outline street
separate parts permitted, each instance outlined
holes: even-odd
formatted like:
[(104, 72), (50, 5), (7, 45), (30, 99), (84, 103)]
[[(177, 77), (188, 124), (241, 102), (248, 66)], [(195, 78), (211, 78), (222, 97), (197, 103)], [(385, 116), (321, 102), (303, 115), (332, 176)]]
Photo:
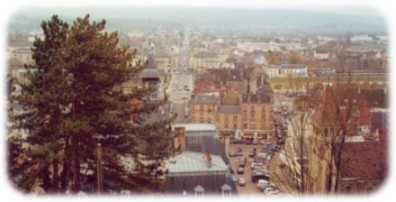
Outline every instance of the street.
[(184, 39), (182, 43), (182, 47), (180, 49), (179, 60), (176, 70), (172, 72), (171, 79), (166, 92), (169, 96), (169, 100), (172, 104), (171, 113), (177, 113), (176, 119), (174, 123), (189, 123), (189, 100), (191, 99), (191, 95), (193, 90), (193, 75), (187, 71), (188, 67), (189, 51), (189, 33), (187, 29), (185, 32)]
[[(241, 177), (245, 179), (247, 185), (243, 186), (239, 186), (237, 182), (237, 187), (238, 193), (242, 195), (246, 195), (257, 194), (264, 195), (257, 186), (257, 183), (255, 183), (251, 181), (251, 177), (252, 171), (251, 164), (253, 161), (253, 157), (249, 157), (249, 152), (255, 149), (258, 152), (266, 146), (261, 144), (255, 145), (251, 144), (249, 145), (242, 143), (234, 144), (236, 143), (228, 143), (231, 141), (225, 141), (227, 145), (226, 148), (226, 152), (229, 157), (230, 164), (237, 178)], [(242, 174), (237, 174), (237, 170), (239, 166), (239, 161), (241, 157), (241, 156), (234, 157), (230, 157), (229, 155), (229, 151), (233, 151), (237, 148), (241, 148), (243, 156), (247, 159), (244, 169), (244, 173)], [(265, 144), (275, 145), (274, 141), (268, 141), (270, 142), (265, 142)], [(270, 170), (267, 171), (271, 172)]]

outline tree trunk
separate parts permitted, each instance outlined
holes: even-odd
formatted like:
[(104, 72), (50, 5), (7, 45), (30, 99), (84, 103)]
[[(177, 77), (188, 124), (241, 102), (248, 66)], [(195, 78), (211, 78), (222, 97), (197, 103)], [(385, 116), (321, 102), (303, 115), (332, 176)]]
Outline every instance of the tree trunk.
[(53, 165), (53, 183), (54, 191), (58, 192), (59, 190), (59, 178), (58, 174), (59, 170), (58, 160), (54, 160)]
[(74, 193), (78, 193), (79, 192), (81, 187), (80, 182), (81, 182), (80, 167), (80, 163), (79, 148), (78, 143), (79, 145), (79, 139), (78, 134), (75, 134), (72, 138), (73, 159), (73, 185), (72, 190)]
[(70, 157), (69, 138), (66, 138), (65, 148), (64, 152), (65, 154), (65, 158), (63, 164), (62, 172), (61, 177), (61, 190), (62, 192), (66, 192), (67, 189), (69, 184), (69, 180), (70, 170), (69, 165), (70, 167), (69, 158), (67, 157)]
[(304, 164), (304, 142), (303, 129), (301, 129), (301, 136), (299, 141), (300, 147), (300, 175), (301, 179), (300, 184), (300, 193), (303, 194), (305, 193), (305, 186), (304, 188), (305, 181)]

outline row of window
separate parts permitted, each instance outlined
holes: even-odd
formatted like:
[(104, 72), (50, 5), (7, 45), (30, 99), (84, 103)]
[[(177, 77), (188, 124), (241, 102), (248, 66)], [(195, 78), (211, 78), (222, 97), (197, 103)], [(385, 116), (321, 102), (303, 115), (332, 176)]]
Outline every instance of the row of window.
[(262, 114), (263, 113), (267, 113), (265, 112), (269, 110), (265, 109), (269, 106), (262, 106), (250, 105), (250, 107), (247, 105), (244, 105), (243, 108), (244, 113), (247, 113), (248, 112), (248, 108), (250, 108), (250, 111), (252, 113), (253, 113), (261, 109)]
[[(261, 127), (262, 128), (258, 127), (256, 129), (256, 125), (255, 123), (247, 124), (249, 123), (244, 123), (243, 125), (243, 129), (250, 129), (254, 130), (259, 129), (263, 130), (268, 129), (266, 126), (267, 125), (263, 123), (260, 125)], [(249, 126), (251, 127), (248, 127)]]
[(205, 111), (205, 107), (206, 109), (206, 110), (210, 112), (211, 111), (215, 111), (215, 108), (217, 107), (210, 105), (206, 105), (206, 106), (202, 104), (194, 104), (192, 107), (194, 110)]

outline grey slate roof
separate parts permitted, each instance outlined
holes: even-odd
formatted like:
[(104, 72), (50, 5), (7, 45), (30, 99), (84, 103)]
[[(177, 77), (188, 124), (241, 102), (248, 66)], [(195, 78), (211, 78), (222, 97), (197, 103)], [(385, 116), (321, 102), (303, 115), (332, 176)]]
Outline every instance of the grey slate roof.
[(195, 58), (217, 58), (218, 56), (218, 54), (212, 51), (200, 51), (196, 53), (192, 56)]
[(216, 126), (212, 124), (172, 124), (172, 130), (176, 127), (185, 127), (186, 149), (187, 151), (204, 152), (208, 152), (211, 154), (221, 156), (223, 160), (228, 166), (229, 160), (225, 152), (225, 147), (223, 142), (218, 139), (219, 135)]
[(153, 53), (149, 53), (147, 60), (147, 65), (146, 69), (157, 69), (154, 58), (154, 54)]
[[(179, 127), (185, 127), (186, 149), (184, 157), (184, 167), (178, 167), (185, 172), (183, 176), (182, 174), (176, 175), (175, 172), (170, 177), (170, 184), (165, 188), (165, 193), (182, 194), (184, 192), (188, 195), (195, 195), (194, 190), (198, 185), (202, 187), (205, 195), (212, 194), (220, 195), (225, 188), (230, 188), (231, 194), (237, 194), (236, 183), (232, 180), (232, 176), (229, 169), (229, 161), (227, 156), (225, 153), (224, 144), (216, 137), (218, 136), (216, 126), (212, 124), (172, 124), (172, 128)], [(204, 152), (210, 153), (212, 160), (212, 169), (220, 169), (215, 172), (198, 172), (197, 168), (201, 166), (201, 171), (210, 171), (205, 162), (203, 156)], [(187, 173), (188, 170), (197, 172), (193, 173)], [(196, 165), (191, 162), (193, 162), (200, 164)]]
[(218, 112), (221, 113), (239, 113), (241, 111), (240, 106), (236, 105), (220, 105), (218, 108)]
[(248, 93), (244, 93), (242, 99), (244, 104), (245, 103), (271, 103), (271, 101), (270, 97), (266, 94), (260, 94)]
[(194, 95), (193, 96), (191, 102), (193, 103), (210, 104), (215, 104), (219, 102), (220, 100), (221, 99), (217, 96), (213, 94), (212, 95), (208, 94), (196, 94)]
[(222, 173), (225, 174), (229, 171), (227, 166), (220, 156), (216, 155), (211, 155), (212, 162), (212, 166), (208, 168), (205, 158), (204, 153), (188, 151), (185, 151), (170, 160), (165, 162), (165, 167), (168, 171), (168, 176), (188, 175), (207, 174), (218, 174)]
[(294, 69), (307, 68), (307, 65), (303, 64), (280, 64), (280, 68), (283, 69)]
[(155, 63), (154, 57), (153, 53), (148, 54), (147, 65), (145, 69), (140, 73), (139, 77), (143, 79), (158, 79), (160, 78), (160, 74)]
[(204, 190), (204, 195), (221, 195), (222, 191), (222, 187), (225, 185), (231, 188), (231, 195), (237, 195), (237, 190), (235, 182), (233, 182), (230, 174), (223, 175), (205, 175), (183, 176), (179, 176), (171, 177), (170, 184), (166, 187), (164, 191), (171, 194), (182, 195), (184, 191), (186, 194), (191, 196), (195, 194), (194, 189), (197, 185), (201, 186)]

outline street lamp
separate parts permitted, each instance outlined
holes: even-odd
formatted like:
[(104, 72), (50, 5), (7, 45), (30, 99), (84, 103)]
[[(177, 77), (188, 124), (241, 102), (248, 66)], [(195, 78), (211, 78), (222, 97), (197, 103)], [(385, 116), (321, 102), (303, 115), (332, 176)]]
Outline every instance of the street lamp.
[(102, 164), (102, 147), (101, 143), (97, 143), (96, 148), (96, 154), (97, 159), (96, 164), (97, 162), (96, 168), (97, 166), (97, 189), (99, 196), (103, 191), (103, 181)]
[(96, 135), (95, 133), (94, 138), (96, 141), (96, 164), (97, 182), (97, 192), (99, 196), (102, 192), (103, 194), (103, 179), (102, 162), (102, 158), (103, 154), (102, 150), (102, 146), (99, 140), (104, 137), (100, 137), (97, 133)]

